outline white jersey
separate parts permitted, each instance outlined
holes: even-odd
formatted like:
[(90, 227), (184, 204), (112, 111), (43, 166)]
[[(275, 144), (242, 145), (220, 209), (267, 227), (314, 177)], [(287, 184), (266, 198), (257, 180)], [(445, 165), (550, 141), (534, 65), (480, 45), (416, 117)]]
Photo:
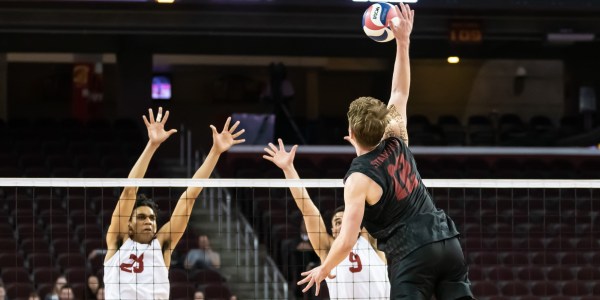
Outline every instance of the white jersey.
[(379, 256), (365, 237), (360, 236), (349, 255), (336, 267), (332, 270), (331, 274), (336, 276), (334, 279), (326, 278), (329, 294), (331, 299), (389, 299), (390, 291), (390, 285), (388, 277), (387, 266)]
[(170, 287), (168, 276), (168, 269), (165, 264), (160, 242), (154, 238), (150, 244), (141, 244), (136, 242), (131, 239), (127, 239), (115, 254), (109, 260), (104, 263), (104, 271), (105, 299), (109, 300), (124, 299), (122, 300), (145, 299), (169, 299)]

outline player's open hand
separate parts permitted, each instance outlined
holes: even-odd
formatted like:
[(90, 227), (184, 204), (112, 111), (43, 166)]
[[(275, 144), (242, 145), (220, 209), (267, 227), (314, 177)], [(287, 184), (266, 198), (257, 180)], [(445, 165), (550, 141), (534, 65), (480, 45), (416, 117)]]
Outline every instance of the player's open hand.
[(176, 128), (165, 132), (164, 126), (167, 121), (169, 117), (169, 111), (167, 110), (163, 117), (163, 111), (162, 107), (159, 107), (158, 112), (155, 119), (153, 111), (150, 107), (148, 118), (143, 114), (143, 119), (148, 131), (149, 142), (153, 144), (158, 145), (165, 141), (168, 137), (177, 132)]
[(302, 276), (307, 276), (296, 284), (301, 285), (307, 283), (306, 287), (301, 292), (305, 293), (314, 285), (316, 289), (315, 296), (318, 296), (320, 289), (321, 282), (327, 277), (331, 279), (335, 278), (335, 276), (330, 274), (330, 272), (328, 271), (321, 265), (309, 271), (301, 273)]
[(293, 165), (293, 161), (295, 156), (296, 151), (298, 147), (297, 145), (294, 145), (289, 152), (286, 152), (282, 139), (279, 138), (278, 141), (279, 147), (276, 147), (273, 143), (269, 143), (267, 148), (265, 146), (264, 151), (269, 155), (263, 155), (263, 158), (272, 162), (278, 167), (284, 170), (290, 169)]
[(218, 153), (222, 153), (230, 149), (234, 145), (239, 144), (245, 142), (245, 139), (238, 139), (239, 136), (245, 132), (244, 128), (236, 132), (235, 132), (240, 123), (239, 121), (235, 122), (230, 128), (231, 117), (228, 117), (225, 123), (223, 130), (219, 133), (216, 128), (211, 124), (210, 127), (212, 131), (213, 143), (213, 147)]
[(394, 34), (395, 38), (398, 40), (408, 40), (412, 31), (413, 27), (414, 17), (414, 10), (411, 10), (408, 4), (401, 3), (394, 7), (396, 11), (398, 17), (391, 20), (389, 25)]

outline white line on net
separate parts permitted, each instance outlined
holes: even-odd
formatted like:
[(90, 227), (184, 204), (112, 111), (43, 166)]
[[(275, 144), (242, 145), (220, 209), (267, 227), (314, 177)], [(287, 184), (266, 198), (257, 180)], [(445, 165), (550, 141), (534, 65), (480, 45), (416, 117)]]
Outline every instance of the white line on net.
[[(151, 187), (186, 187), (190, 186), (203, 187), (224, 187), (239, 188), (243, 187), (272, 188), (303, 187), (312, 188), (339, 188), (343, 187), (342, 179), (296, 179), (292, 180), (282, 179), (168, 179), (130, 179), (108, 178), (0, 178), (0, 186), (11, 187), (119, 187), (128, 186)], [(545, 180), (491, 179), (424, 179), (424, 184), (430, 188), (544, 188), (548, 189), (557, 188), (600, 188), (600, 180)]]

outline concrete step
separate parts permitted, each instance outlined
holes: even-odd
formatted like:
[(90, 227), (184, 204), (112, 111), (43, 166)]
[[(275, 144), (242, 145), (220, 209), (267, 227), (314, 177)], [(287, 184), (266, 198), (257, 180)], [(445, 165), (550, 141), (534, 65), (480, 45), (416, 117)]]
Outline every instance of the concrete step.
[(250, 283), (240, 283), (235, 285), (236, 289), (236, 294), (238, 297), (238, 299), (280, 299), (274, 296), (271, 285), (267, 285), (267, 290), (265, 294), (265, 284), (256, 284), (253, 282)]
[[(201, 201), (197, 201), (191, 217), (190, 226), (197, 232), (207, 233), (210, 238), (212, 248), (221, 254), (221, 272), (227, 279), (227, 283), (232, 292), (238, 295), (238, 299), (275, 299), (272, 290), (269, 290), (270, 295), (265, 295), (264, 290), (264, 270), (265, 258), (267, 255), (263, 244), (259, 246), (258, 266), (254, 261), (254, 253), (248, 251), (250, 263), (245, 264), (247, 250), (238, 248), (243, 247), (243, 243), (239, 246), (236, 237), (237, 233), (236, 222), (232, 220), (232, 229), (227, 228), (226, 219), (223, 215), (220, 219), (217, 215), (212, 221), (210, 218), (210, 213), (207, 205), (202, 204)], [(233, 238), (230, 246), (227, 245), (228, 232), (230, 232)]]

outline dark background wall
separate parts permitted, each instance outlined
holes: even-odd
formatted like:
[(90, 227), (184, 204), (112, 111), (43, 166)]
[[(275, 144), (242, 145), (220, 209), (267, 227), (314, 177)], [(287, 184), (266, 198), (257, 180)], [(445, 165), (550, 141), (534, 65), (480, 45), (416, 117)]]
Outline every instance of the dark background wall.
[[(361, 95), (370, 95), (383, 99), (388, 96), (394, 50), (393, 43), (377, 44), (365, 37), (360, 27), (360, 17), (368, 4), (337, 1), (290, 2), (276, 1), (265, 3), (217, 5), (207, 1), (184, 1), (168, 6), (151, 3), (103, 3), (14, 2), (1, 1), (0, 6), (0, 53), (41, 53), (112, 54), (115, 60), (104, 64), (104, 100), (99, 109), (99, 115), (109, 119), (125, 117), (138, 119), (148, 105), (163, 105), (174, 110), (172, 124), (184, 123), (198, 133), (207, 132), (198, 140), (206, 140), (208, 136), (207, 123), (221, 123), (224, 117), (234, 112), (265, 112), (270, 110), (269, 103), (260, 103), (258, 96), (268, 81), (267, 60), (261, 65), (241, 61), (237, 64), (208, 64), (172, 63), (165, 66), (151, 62), (157, 54), (214, 56), (253, 59), (292, 57), (303, 59), (347, 59), (343, 62), (312, 65), (297, 63), (288, 64), (289, 78), (297, 92), (291, 104), (291, 111), (301, 124), (318, 123), (321, 118), (342, 118), (349, 101)], [(588, 43), (549, 43), (545, 35), (554, 32), (599, 34), (600, 26), (594, 13), (600, 10), (593, 1), (583, 1), (577, 5), (556, 1), (551, 3), (530, 1), (499, 2), (463, 1), (432, 1), (413, 5), (417, 12), (411, 47), (413, 75), (409, 113), (425, 115), (433, 120), (443, 114), (453, 114), (462, 119), (473, 113), (490, 114), (494, 109), (500, 113), (519, 112), (523, 106), (540, 107), (540, 114), (550, 113), (555, 122), (562, 115), (578, 115), (578, 90), (581, 85), (599, 86), (597, 74), (599, 43), (595, 36)], [(7, 118), (69, 117), (72, 63), (15, 62), (8, 60), (7, 83)], [(527, 63), (537, 65), (545, 61), (563, 68), (548, 79), (540, 80), (544, 67), (528, 67), (529, 77), (522, 94), (512, 96), (514, 71), (509, 67), (499, 76), (491, 78), (484, 72), (491, 63), (504, 62), (505, 66)], [(166, 73), (172, 77), (173, 99), (168, 102), (150, 100), (150, 77), (155, 72)], [(475, 21), (484, 39), (478, 42), (464, 43), (449, 41), (451, 24)], [(448, 65), (444, 60), (450, 53), (460, 55), (464, 62), (458, 65)], [(502, 103), (502, 108), (488, 107), (483, 98), (490, 103)], [(376, 67), (361, 67), (374, 61)], [(544, 104), (547, 99), (551, 99), (552, 107)], [(530, 110), (523, 117), (530, 117), (534, 112)], [(473, 110), (475, 103), (481, 108)]]

